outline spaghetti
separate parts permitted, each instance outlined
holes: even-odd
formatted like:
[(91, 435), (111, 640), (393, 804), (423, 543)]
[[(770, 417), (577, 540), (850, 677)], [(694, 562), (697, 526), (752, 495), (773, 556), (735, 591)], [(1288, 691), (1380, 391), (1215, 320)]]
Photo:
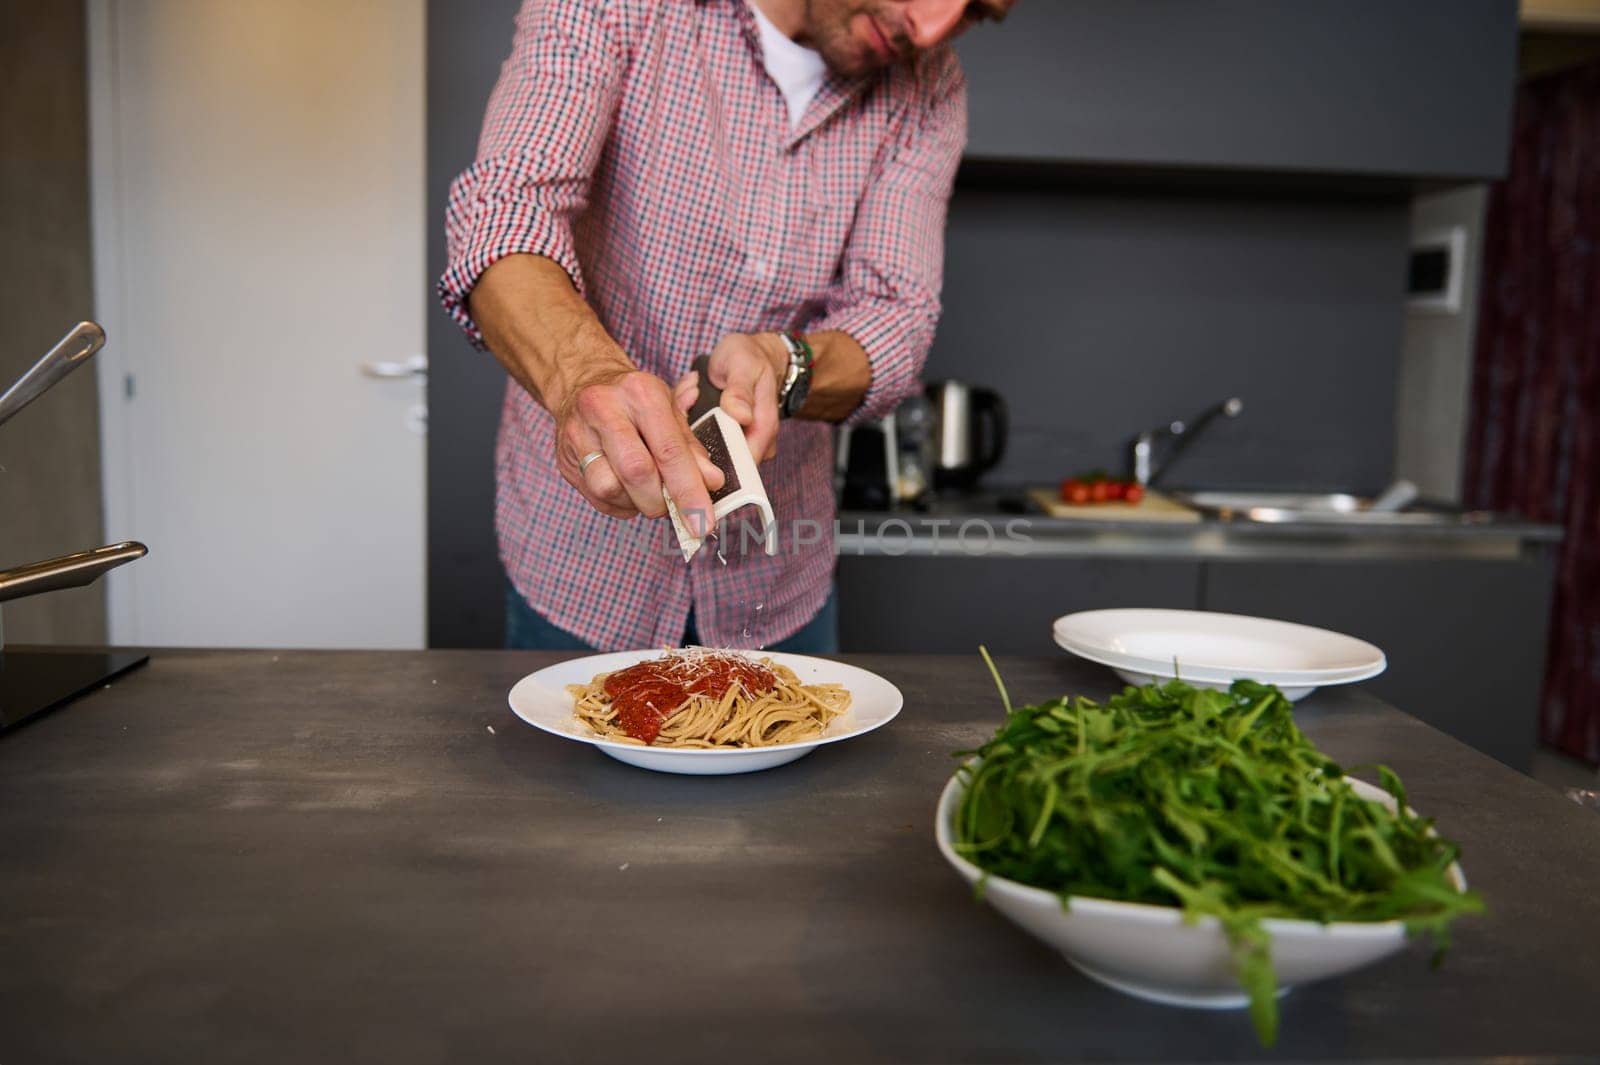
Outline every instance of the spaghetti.
[(575, 701), (576, 716), (604, 738), (642, 745), (699, 749), (765, 747), (815, 738), (850, 705), (851, 695), (841, 684), (803, 684), (792, 670), (768, 658), (757, 659), (734, 652), (689, 647), (609, 673), (597, 674), (589, 684), (567, 686)]

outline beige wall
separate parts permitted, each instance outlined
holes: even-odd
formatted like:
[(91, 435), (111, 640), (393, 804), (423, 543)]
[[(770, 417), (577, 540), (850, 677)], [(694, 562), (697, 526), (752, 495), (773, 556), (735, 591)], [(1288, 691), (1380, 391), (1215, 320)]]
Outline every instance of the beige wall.
[[(8, 386), (78, 321), (93, 317), (88, 184), (85, 15), (83, 3), (0, 0), (0, 390)], [(93, 366), (78, 371), (0, 429), (0, 569), (103, 544), (97, 392)], [(99, 644), (106, 636), (103, 589), (93, 587), (20, 600), (3, 606), (6, 643)]]
[(1522, 0), (1520, 7), (1520, 22), (1524, 28), (1562, 30), (1560, 31), (1600, 32), (1600, 0)]

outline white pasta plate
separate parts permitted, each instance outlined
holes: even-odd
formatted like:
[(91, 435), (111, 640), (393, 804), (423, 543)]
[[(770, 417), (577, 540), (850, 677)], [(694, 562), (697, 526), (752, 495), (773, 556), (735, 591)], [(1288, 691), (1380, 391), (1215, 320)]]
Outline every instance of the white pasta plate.
[(610, 673), (663, 654), (657, 649), (598, 654), (571, 659), (521, 678), (510, 691), (507, 699), (513, 712), (526, 723), (554, 735), (592, 745), (613, 758), (633, 766), (663, 772), (696, 775), (740, 774), (771, 768), (794, 761), (821, 746), (861, 736), (890, 722), (902, 709), (903, 695), (891, 682), (869, 671), (829, 659), (775, 652), (753, 652), (755, 658), (768, 658), (793, 670), (802, 684), (840, 684), (852, 694), (848, 711), (831, 721), (820, 735), (807, 740), (764, 747), (732, 749), (687, 749), (638, 745), (606, 739), (577, 718), (567, 685), (586, 685), (599, 673)]

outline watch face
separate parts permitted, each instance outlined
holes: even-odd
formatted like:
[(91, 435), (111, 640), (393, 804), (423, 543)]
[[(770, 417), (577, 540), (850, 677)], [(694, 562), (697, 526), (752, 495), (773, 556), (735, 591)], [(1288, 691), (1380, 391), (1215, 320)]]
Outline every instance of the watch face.
[(784, 406), (786, 414), (790, 416), (797, 414), (804, 404), (808, 394), (812, 376), (808, 373), (801, 373), (793, 383), (786, 394)]

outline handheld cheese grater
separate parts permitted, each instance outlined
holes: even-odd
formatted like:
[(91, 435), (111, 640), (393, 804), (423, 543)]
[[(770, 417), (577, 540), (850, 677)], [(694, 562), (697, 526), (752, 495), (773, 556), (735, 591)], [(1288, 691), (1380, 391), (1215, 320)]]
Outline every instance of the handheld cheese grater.
[(708, 374), (708, 356), (699, 356), (691, 366), (698, 376), (698, 396), (688, 415), (691, 432), (707, 450), (712, 461), (724, 474), (725, 481), (721, 488), (711, 493), (713, 507), (709, 522), (695, 522), (702, 526), (697, 532), (679, 511), (664, 486), (663, 491), (671, 520), (686, 562), (692, 559), (704, 543), (705, 535), (733, 511), (749, 505), (756, 506), (761, 517), (765, 552), (770, 556), (777, 553), (776, 526), (772, 508), (741, 426), (720, 408), (721, 390), (711, 384)]

